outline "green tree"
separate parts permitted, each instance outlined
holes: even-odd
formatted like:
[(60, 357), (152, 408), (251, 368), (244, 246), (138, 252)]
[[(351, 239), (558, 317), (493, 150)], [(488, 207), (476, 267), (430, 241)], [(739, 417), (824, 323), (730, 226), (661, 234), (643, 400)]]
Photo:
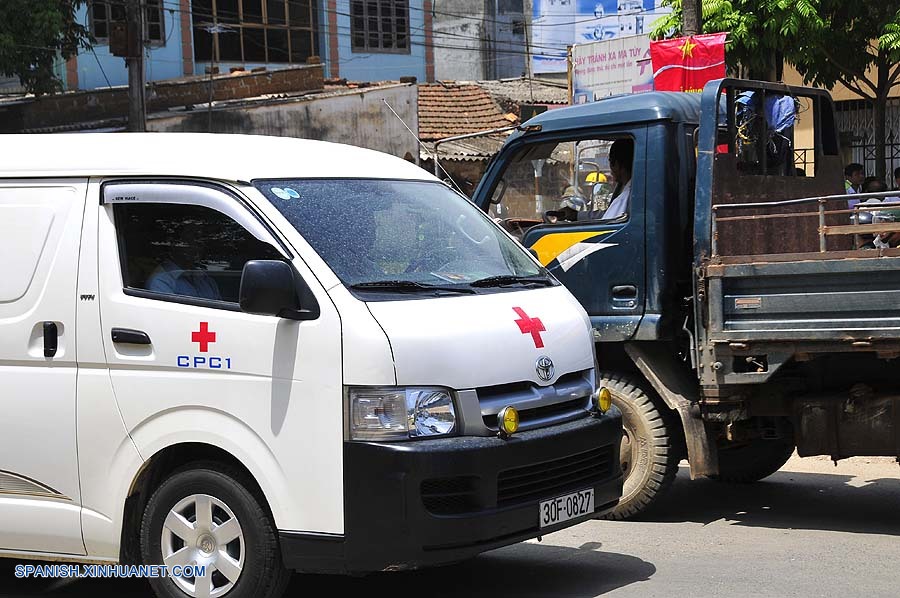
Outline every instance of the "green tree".
[(78, 49), (90, 47), (90, 35), (86, 28), (75, 20), (76, 11), (87, 0), (0, 0), (0, 73), (6, 76), (17, 76), (27, 90), (36, 94), (46, 94), (60, 89), (61, 83), (54, 71), (54, 63), (58, 59), (66, 60), (77, 53)]
[[(784, 59), (792, 50), (801, 36), (804, 21), (815, 18), (817, 0), (702, 0), (703, 33), (729, 32), (726, 59), (731, 71), (739, 71), (754, 79), (776, 81), (781, 79)], [(663, 4), (672, 8), (674, 12), (657, 22), (651, 35), (656, 39), (681, 35), (683, 18), (682, 11), (682, 0), (664, 0)]]
[(886, 173), (885, 146), (887, 100), (894, 88), (900, 88), (900, 14), (895, 3), (876, 0), (819, 0), (820, 4), (816, 13), (816, 18), (806, 23), (795, 50), (786, 56), (808, 83), (828, 88), (840, 83), (870, 103), (873, 109), (876, 176), (884, 181)]
[[(783, 61), (792, 64), (804, 78), (805, 83), (829, 88), (839, 82), (870, 103), (874, 116), (874, 139), (876, 150), (876, 176), (885, 179), (885, 117), (887, 101), (892, 90), (900, 85), (900, 14), (895, 3), (882, 0), (703, 0), (703, 32), (730, 31), (727, 53), (729, 66), (745, 68), (752, 79), (781, 80)], [(675, 11), (655, 27), (653, 37), (667, 37), (679, 31), (681, 0), (666, 0)]]

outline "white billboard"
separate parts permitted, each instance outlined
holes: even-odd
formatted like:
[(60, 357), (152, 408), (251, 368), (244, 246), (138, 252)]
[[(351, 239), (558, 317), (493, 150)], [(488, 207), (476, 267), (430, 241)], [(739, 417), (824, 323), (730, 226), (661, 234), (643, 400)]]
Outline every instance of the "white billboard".
[(653, 73), (650, 56), (650, 42), (648, 34), (618, 38), (607, 41), (576, 45), (572, 49), (572, 95), (571, 100), (573, 104), (588, 103), (611, 95), (652, 91), (653, 87)]
[(568, 46), (625, 37), (648, 34), (652, 28), (652, 24), (660, 17), (671, 12), (671, 8), (660, 6), (662, 0), (533, 0), (531, 31), (532, 70), (534, 74), (567, 72), (566, 55)]

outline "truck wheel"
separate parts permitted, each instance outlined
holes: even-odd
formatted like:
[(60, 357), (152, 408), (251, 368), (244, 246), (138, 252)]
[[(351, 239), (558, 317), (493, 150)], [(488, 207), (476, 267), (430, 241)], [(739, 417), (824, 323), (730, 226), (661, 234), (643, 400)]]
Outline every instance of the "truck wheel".
[[(166, 577), (150, 577), (150, 582), (157, 596), (164, 598), (219, 598), (276, 598), (282, 595), (291, 574), (283, 567), (276, 529), (267, 511), (249, 489), (249, 485), (240, 473), (222, 468), (215, 464), (196, 464), (173, 474), (160, 485), (147, 503), (142, 519), (140, 543), (143, 563), (147, 565), (167, 565)], [(188, 571), (178, 575), (174, 567), (205, 566), (204, 575), (195, 575)]]
[(730, 448), (720, 447), (718, 453), (719, 475), (709, 477), (718, 481), (733, 483), (752, 483), (763, 479), (777, 472), (788, 460), (793, 454), (795, 447), (794, 443), (785, 439), (757, 439), (751, 442)]
[(600, 385), (609, 389), (612, 395), (612, 403), (622, 412), (624, 433), (620, 450), (620, 461), (624, 477), (623, 496), (615, 509), (606, 515), (607, 519), (623, 519), (632, 517), (648, 509), (667, 490), (674, 480), (680, 459), (674, 440), (680, 435), (677, 420), (659, 398), (643, 390), (626, 375), (601, 373)]

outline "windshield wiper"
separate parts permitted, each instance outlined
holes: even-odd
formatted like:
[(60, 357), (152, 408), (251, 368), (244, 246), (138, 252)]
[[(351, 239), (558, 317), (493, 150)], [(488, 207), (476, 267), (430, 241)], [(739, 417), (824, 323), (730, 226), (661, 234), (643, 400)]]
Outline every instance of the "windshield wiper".
[(469, 286), (476, 287), (499, 287), (518, 284), (532, 284), (542, 286), (553, 286), (553, 281), (547, 277), (541, 276), (526, 276), (504, 275), (498, 275), (484, 278), (471, 282)]
[(466, 294), (474, 294), (473, 290), (465, 287), (457, 286), (448, 286), (434, 285), (404, 280), (381, 280), (358, 283), (350, 285), (350, 288), (358, 290), (365, 290), (395, 292), (408, 292), (441, 291)]

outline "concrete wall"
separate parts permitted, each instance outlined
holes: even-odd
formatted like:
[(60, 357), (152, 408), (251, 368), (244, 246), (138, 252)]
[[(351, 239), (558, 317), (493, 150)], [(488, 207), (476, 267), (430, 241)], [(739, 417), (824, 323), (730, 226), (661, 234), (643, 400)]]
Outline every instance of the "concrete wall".
[[(488, 56), (484, 48), (485, 28), (483, 6), (483, 0), (474, 0), (466, 3), (474, 5), (470, 10), (471, 18), (460, 19), (440, 14), (435, 15), (434, 24), (434, 76), (439, 81), (474, 81), (491, 78), (487, 73), (490, 68)], [(453, 13), (466, 14), (466, 13), (454, 6)]]
[[(148, 82), (179, 77), (183, 75), (184, 63), (182, 53), (182, 26), (181, 3), (177, 0), (164, 0), (164, 34), (166, 41), (165, 45), (148, 47), (145, 52), (145, 64), (146, 78)], [(78, 89), (90, 90), (112, 86), (127, 85), (127, 71), (124, 58), (111, 56), (108, 45), (96, 44), (92, 50), (82, 50), (77, 57)], [(77, 15), (78, 22), (88, 26), (88, 9), (86, 5), (80, 8)]]
[(524, 0), (492, 0), (496, 5), (494, 17), (494, 61), (495, 69), (492, 78), (497, 79), (519, 77), (525, 75), (527, 68), (525, 34), (526, 13)]
[[(287, 100), (275, 100), (268, 102), (218, 109), (213, 112), (213, 132), (297, 137), (343, 143), (374, 149), (402, 157), (418, 155), (417, 142), (402, 123), (385, 106), (383, 100), (387, 100), (413, 131), (418, 130), (417, 109), (417, 85), (397, 84), (389, 86), (321, 94)], [(204, 110), (175, 115), (157, 116), (148, 121), (148, 130), (171, 132), (206, 132), (208, 128), (208, 113)], [(353, 164), (348, 164), (348, 174), (352, 174)]]
[[(18, 132), (73, 124), (126, 118), (128, 113), (127, 87), (55, 94), (23, 100), (9, 105), (0, 105), (0, 132)], [(220, 76), (213, 79), (213, 100), (220, 101), (256, 97), (266, 94), (289, 93), (320, 90), (324, 87), (322, 65), (311, 65), (302, 67), (257, 73), (246, 73)], [(168, 108), (207, 104), (209, 99), (209, 78), (197, 77), (192, 79), (156, 83), (148, 90), (147, 101), (149, 110), (162, 110)]]
[[(351, 37), (350, 0), (337, 0), (335, 12), (337, 30), (338, 64), (336, 70), (330, 58), (331, 54), (322, 52), (323, 56), (329, 56), (330, 76), (338, 75), (349, 80), (366, 81), (375, 81), (396, 80), (405, 76), (414, 76), (420, 81), (426, 81), (426, 40), (425, 7), (428, 3), (421, 0), (410, 0), (409, 18), (410, 22), (410, 53), (354, 53), (351, 48)], [(323, 12), (321, 20), (327, 23), (330, 12)], [(329, 39), (334, 40), (333, 34)]]
[(518, 77), (524, 75), (526, 66), (524, 25), (525, 19), (523, 0), (438, 0), (435, 4), (434, 33), (435, 75), (438, 80), (474, 80)]

